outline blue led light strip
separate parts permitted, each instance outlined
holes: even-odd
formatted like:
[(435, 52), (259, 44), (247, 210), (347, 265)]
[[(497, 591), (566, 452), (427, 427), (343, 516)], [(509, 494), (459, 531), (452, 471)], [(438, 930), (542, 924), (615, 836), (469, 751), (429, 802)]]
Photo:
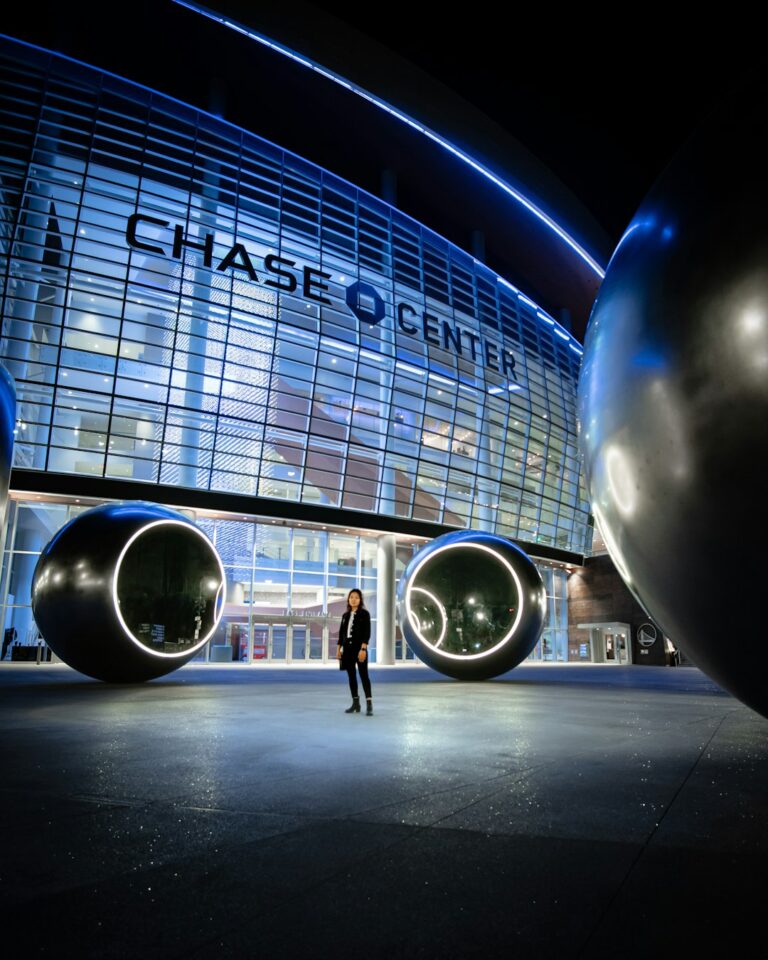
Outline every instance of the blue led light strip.
[[(60, 53), (54, 52), (0, 32), (0, 40), (4, 40), (77, 65), (128, 84), (152, 94), (159, 94), (166, 100), (177, 104), (186, 110), (210, 117), (217, 122), (266, 142), (256, 134), (214, 115), (147, 86)], [(571, 333), (564, 330), (559, 323), (547, 315), (534, 301), (527, 297), (509, 281), (497, 274), (479, 260), (473, 261), (493, 275), (498, 284), (503, 285), (515, 294), (518, 300), (529, 306), (539, 319), (554, 327), (563, 339), (568, 341), (568, 346), (581, 357), (584, 351)], [(401, 211), (400, 215), (420, 227), (423, 226)], [(253, 324), (262, 326), (266, 329), (271, 329), (271, 325), (261, 323), (253, 318)], [(349, 184), (360, 194), (367, 193), (362, 188)], [(290, 151), (277, 147), (285, 155), (290, 155)], [(386, 205), (380, 198), (373, 198), (379, 203)], [(450, 241), (446, 241), (452, 247), (456, 247)], [(180, 4), (182, 0), (174, 0)], [(467, 257), (466, 251), (461, 251)], [(343, 179), (335, 175), (338, 180)]]
[(184, 0), (172, 0), (177, 4), (217, 22), (275, 51), (308, 68), (359, 96), (426, 136), (490, 181), (523, 206), (565, 242), (602, 280), (606, 273), (598, 262), (557, 223), (531, 201), (499, 176), (441, 136), (364, 89), (333, 72), (279, 44), (198, 4)]

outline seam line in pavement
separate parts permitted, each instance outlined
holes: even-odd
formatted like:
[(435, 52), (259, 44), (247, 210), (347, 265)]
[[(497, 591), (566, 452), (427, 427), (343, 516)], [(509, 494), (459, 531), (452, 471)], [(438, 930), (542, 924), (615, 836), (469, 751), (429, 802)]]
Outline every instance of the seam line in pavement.
[[(495, 775), (491, 777), (474, 780), (400, 799), (364, 809), (348, 815), (345, 819), (363, 817), (367, 814), (432, 797), (436, 797), (456, 791), (480, 786), (515, 777), (511, 782), (515, 783), (546, 766), (551, 765), (552, 760), (545, 763), (502, 774)], [(496, 790), (447, 815), (451, 816), (486, 798), (496, 795), (501, 790)], [(421, 825), (414, 824), (413, 826), (431, 826), (444, 818), (440, 818), (432, 823)]]
[[(427, 824), (415, 825), (391, 824), (396, 828), (408, 830), (408, 834), (382, 846), (376, 852), (376, 856), (391, 850), (399, 845), (410, 842), (415, 838), (427, 832), (440, 822), (466, 809), (503, 791), (506, 787), (502, 787), (475, 800)], [(372, 854), (367, 853), (361, 855), (343, 867), (319, 879), (315, 883), (284, 899), (285, 904), (311, 896), (313, 890), (320, 888), (347, 873), (365, 861)], [(190, 949), (174, 956), (174, 960), (183, 960), (187, 957), (201, 955), (201, 951), (220, 942), (220, 936), (216, 936)], [(550, 764), (546, 763), (536, 767), (528, 768), (524, 774), (520, 774), (513, 783), (524, 779), (529, 774)], [(514, 774), (501, 775), (509, 778)], [(489, 779), (497, 780), (503, 777), (495, 777)]]
[(692, 776), (709, 747), (728, 717), (736, 711), (730, 710), (723, 715), (684, 777), (658, 820), (651, 829), (615, 890), (613, 894), (607, 901), (583, 943), (575, 956), (579, 958), (585, 957), (585, 952), (614, 906), (619, 896), (662, 823), (674, 805), (678, 797)]

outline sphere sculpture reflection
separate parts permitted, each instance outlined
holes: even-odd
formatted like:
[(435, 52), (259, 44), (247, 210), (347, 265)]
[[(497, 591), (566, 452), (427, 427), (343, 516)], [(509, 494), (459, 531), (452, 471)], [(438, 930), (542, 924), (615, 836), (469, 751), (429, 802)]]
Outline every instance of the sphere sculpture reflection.
[(541, 633), (546, 609), (546, 597), (543, 584), (534, 564), (527, 555), (508, 540), (491, 534), (469, 531), (445, 534), (431, 542), (413, 557), (400, 581), (397, 600), (399, 621), (405, 640), (423, 662), (446, 675), (465, 680), (487, 679), (512, 669), (532, 651)]
[(662, 628), (711, 677), (756, 710), (768, 717), (768, 652), (763, 605), (765, 532), (768, 527), (764, 464), (768, 440), (768, 188), (762, 142), (766, 84), (757, 82), (737, 97), (678, 156), (643, 203), (614, 254), (590, 321), (580, 384), (581, 441), (593, 509), (611, 556), (630, 589)]
[(225, 594), (225, 576), (221, 561), (212, 544), (193, 523), (175, 511), (149, 503), (135, 502), (102, 506), (80, 514), (61, 529), (43, 550), (33, 577), (32, 604), (35, 620), (46, 642), (63, 661), (83, 673), (108, 682), (143, 682), (167, 673), (187, 662), (209, 639), (221, 619)]

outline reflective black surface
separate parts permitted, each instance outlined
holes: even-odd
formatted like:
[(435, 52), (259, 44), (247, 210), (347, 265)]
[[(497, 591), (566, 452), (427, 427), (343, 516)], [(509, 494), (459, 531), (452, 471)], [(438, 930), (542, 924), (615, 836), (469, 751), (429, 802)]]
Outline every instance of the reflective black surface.
[(166, 653), (179, 653), (190, 649), (214, 628), (222, 584), (219, 565), (208, 541), (197, 535), (189, 525), (161, 524), (141, 533), (130, 545), (123, 558), (117, 578), (116, 589), (121, 615), (129, 631), (149, 649)]
[(32, 592), (33, 613), (42, 635), (58, 656), (75, 669), (102, 680), (114, 682), (143, 681), (170, 672), (189, 660), (205, 641), (221, 614), (224, 599), (221, 569), (214, 548), (191, 522), (172, 510), (149, 503), (137, 502), (102, 506), (79, 515), (57, 533), (43, 551), (34, 574)]
[(14, 434), (16, 415), (16, 397), (13, 379), (0, 363), (0, 530), (4, 525), (10, 474), (12, 464), (14, 443)]
[(580, 387), (581, 438), (593, 508), (614, 561), (631, 590), (671, 639), (716, 681), (759, 712), (768, 715), (768, 652), (763, 601), (765, 577), (764, 548), (768, 523), (764, 462), (768, 439), (768, 190), (763, 143), (766, 89), (756, 83), (743, 90), (677, 158), (644, 203), (614, 254), (590, 323)]
[(496, 555), (468, 546), (458, 545), (452, 549), (435, 554), (430, 562), (421, 567), (412, 584), (410, 608), (417, 623), (416, 629), (425, 640), (442, 651), (462, 656), (469, 656), (492, 649), (511, 631), (519, 606), (519, 590), (511, 573)]
[(532, 561), (511, 542), (493, 535), (469, 531), (462, 531), (438, 537), (413, 557), (401, 579), (398, 591), (398, 616), (402, 632), (417, 656), (436, 670), (459, 679), (484, 679), (505, 672), (518, 664), (532, 651), (542, 631), (545, 611), (545, 594), (543, 584)]

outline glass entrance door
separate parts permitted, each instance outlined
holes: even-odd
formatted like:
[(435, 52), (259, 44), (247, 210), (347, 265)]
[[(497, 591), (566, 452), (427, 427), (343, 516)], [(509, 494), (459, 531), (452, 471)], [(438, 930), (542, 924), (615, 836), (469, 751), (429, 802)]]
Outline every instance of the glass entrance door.
[(291, 658), (293, 662), (302, 661), (307, 659), (307, 643), (309, 636), (308, 630), (306, 624), (299, 624), (293, 623), (290, 625), (291, 637)]
[(248, 658), (248, 644), (249, 636), (248, 621), (243, 622), (234, 622), (227, 624), (227, 640), (230, 644), (232, 648), (232, 660), (240, 662), (245, 662)]
[(287, 622), (272, 622), (270, 630), (270, 642), (268, 659), (273, 662), (276, 661), (285, 661), (287, 656), (288, 632), (289, 627)]
[(253, 662), (266, 661), (269, 655), (270, 637), (270, 625), (265, 623), (253, 623), (253, 637), (252, 658)]
[(613, 664), (626, 664), (631, 662), (628, 642), (629, 630), (621, 625), (615, 627), (611, 625), (606, 627), (596, 626), (591, 629), (591, 641), (593, 662)]
[(257, 663), (269, 662), (300, 663), (310, 661), (326, 661), (328, 657), (327, 647), (328, 628), (325, 620), (320, 619), (311, 621), (296, 622), (291, 617), (268, 619), (263, 617), (252, 624), (252, 662)]
[(327, 627), (321, 622), (314, 621), (309, 624), (309, 648), (308, 655), (311, 660), (317, 660), (324, 661), (328, 659), (327, 650)]

